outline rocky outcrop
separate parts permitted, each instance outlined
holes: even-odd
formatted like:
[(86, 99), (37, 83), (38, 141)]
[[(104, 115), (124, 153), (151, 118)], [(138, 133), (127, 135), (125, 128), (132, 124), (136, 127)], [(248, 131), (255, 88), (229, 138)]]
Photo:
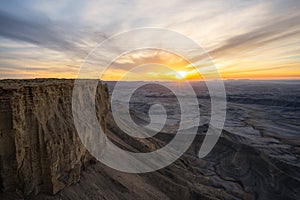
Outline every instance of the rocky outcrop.
[[(54, 194), (66, 187), (79, 181), (82, 169), (94, 160), (82, 144), (76, 132), (72, 116), (71, 102), (74, 80), (44, 79), (36, 79), (34, 80), (4, 80), (0, 82), (0, 178), (0, 182), (1, 190), (16, 193), (20, 196), (27, 196), (31, 194), (37, 194), (40, 192)], [(108, 94), (106, 85), (99, 83), (97, 91), (99, 98), (96, 98), (98, 110), (98, 117), (102, 126), (106, 126), (103, 120), (109, 107)]]
[[(207, 199), (211, 200), (222, 199), (247, 199), (272, 200), (287, 199), (296, 200), (300, 199), (300, 174), (299, 139), (295, 135), (283, 139), (279, 137), (273, 138), (271, 134), (257, 126), (258, 108), (242, 119), (243, 114), (238, 108), (247, 109), (244, 105), (230, 105), (228, 112), (241, 119), (244, 124), (233, 123), (233, 128), (226, 127), (212, 152), (206, 158), (198, 159), (198, 153), (208, 127), (208, 123), (198, 127), (198, 133), (192, 145), (180, 158), (170, 165), (154, 172), (139, 174), (119, 172), (95, 160), (82, 145), (75, 129), (72, 115), (71, 102), (73, 86), (73, 80), (39, 79), (24, 81), (8, 80), (0, 82), (0, 173), (1, 177), (0, 184), (1, 189), (0, 198), (10, 200), (23, 198), (40, 200), (101, 199)], [(116, 124), (109, 109), (108, 93), (106, 85), (99, 84), (96, 97), (96, 108), (99, 121), (108, 139), (121, 148), (134, 152), (149, 152), (162, 147), (172, 140), (174, 135), (168, 131), (161, 132), (150, 138), (134, 138), (122, 131)], [(136, 111), (131, 113), (135, 122), (142, 125), (147, 123)], [(247, 123), (258, 133), (247, 130)], [(292, 126), (285, 130), (291, 130)]]

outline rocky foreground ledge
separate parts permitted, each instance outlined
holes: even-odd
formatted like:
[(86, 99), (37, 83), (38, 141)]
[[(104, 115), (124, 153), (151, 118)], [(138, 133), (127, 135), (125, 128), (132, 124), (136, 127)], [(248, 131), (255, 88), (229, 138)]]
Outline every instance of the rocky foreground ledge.
[[(73, 122), (71, 104), (74, 80), (54, 79), (37, 79), (33, 80), (4, 80), (0, 81), (0, 183), (1, 191), (12, 192), (22, 196), (26, 196), (42, 192), (50, 194), (54, 194), (66, 187), (79, 181), (81, 172), (93, 159), (82, 144), (76, 132)], [(98, 89), (98, 96), (103, 98), (97, 98), (97, 105), (99, 108), (98, 119), (103, 119), (108, 110), (109, 102), (107, 87), (99, 82)], [(104, 125), (103, 121), (99, 122)]]
[[(244, 136), (224, 131), (213, 151), (203, 159), (197, 158), (197, 153), (202, 142), (208, 125), (199, 127), (197, 136), (188, 151), (179, 159), (169, 166), (155, 172), (140, 174), (131, 174), (116, 171), (94, 160), (82, 145), (77, 135), (74, 125), (71, 108), (71, 99), (74, 80), (44, 79), (35, 80), (5, 80), (0, 82), (0, 99), (1, 103), (0, 122), (0, 184), (1, 188), (0, 199), (143, 199), (257, 199), (300, 199), (300, 170), (299, 153), (290, 151), (290, 146), (274, 144), (271, 140), (268, 148), (262, 143), (253, 141)], [(173, 138), (173, 134), (161, 133), (150, 139), (140, 139), (129, 137), (116, 126), (109, 110), (109, 99), (107, 87), (99, 82), (96, 101), (99, 122), (106, 131), (107, 137), (120, 147), (135, 152), (149, 152), (161, 147)], [(299, 142), (294, 142), (295, 147)]]

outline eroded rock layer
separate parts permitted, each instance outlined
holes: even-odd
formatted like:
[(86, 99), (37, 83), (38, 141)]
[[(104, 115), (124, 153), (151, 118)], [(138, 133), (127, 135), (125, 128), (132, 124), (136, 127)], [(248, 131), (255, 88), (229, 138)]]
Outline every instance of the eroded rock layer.
[[(73, 122), (71, 104), (74, 81), (70, 80), (47, 79), (37, 80), (5, 80), (0, 82), (0, 121), (0, 160), (1, 190), (16, 193), (21, 196), (25, 196), (42, 192), (54, 194), (66, 187), (79, 181), (81, 171), (88, 163), (93, 161), (87, 150), (81, 143), (80, 139), (77, 135)], [(97, 90), (98, 96), (103, 98), (96, 98), (96, 104), (100, 110), (98, 118), (103, 119), (109, 105), (107, 89), (106, 86), (100, 83)]]

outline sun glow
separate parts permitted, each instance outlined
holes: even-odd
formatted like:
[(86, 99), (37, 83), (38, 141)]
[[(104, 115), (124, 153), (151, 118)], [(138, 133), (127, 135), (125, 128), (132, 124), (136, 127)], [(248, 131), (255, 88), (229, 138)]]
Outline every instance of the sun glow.
[(177, 71), (176, 74), (176, 79), (182, 79), (186, 78), (187, 74), (187, 72), (185, 71)]

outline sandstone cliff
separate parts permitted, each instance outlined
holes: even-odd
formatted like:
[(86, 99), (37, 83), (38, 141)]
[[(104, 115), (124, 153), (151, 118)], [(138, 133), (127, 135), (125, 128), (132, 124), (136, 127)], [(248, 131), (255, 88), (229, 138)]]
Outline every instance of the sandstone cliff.
[[(1, 190), (16, 193), (20, 196), (26, 196), (43, 192), (53, 194), (70, 185), (79, 181), (81, 171), (89, 162), (93, 162), (93, 159), (82, 144), (76, 132), (73, 122), (71, 104), (72, 92), (74, 81), (72, 80), (46, 79), (34, 80), (5, 80), (0, 83), (0, 175)], [(103, 119), (109, 107), (107, 87), (100, 83), (97, 90), (98, 94), (97, 103), (99, 114), (98, 119), (102, 119), (101, 124), (105, 126)]]

